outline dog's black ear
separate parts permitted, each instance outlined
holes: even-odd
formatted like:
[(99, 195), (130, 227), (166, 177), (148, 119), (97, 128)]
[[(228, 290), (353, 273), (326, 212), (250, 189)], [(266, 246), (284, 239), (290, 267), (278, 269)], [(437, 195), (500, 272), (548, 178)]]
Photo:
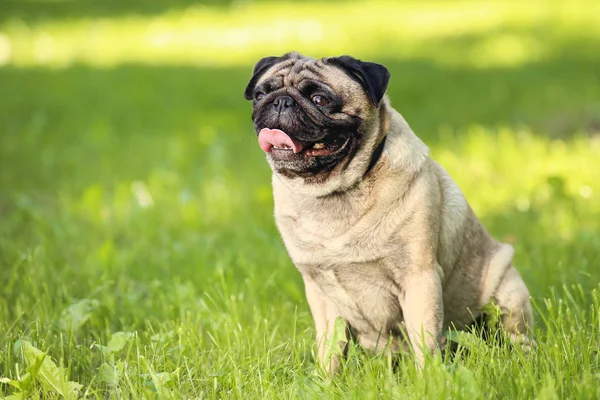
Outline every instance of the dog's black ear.
[(265, 57), (258, 61), (254, 68), (251, 78), (244, 92), (245, 99), (250, 100), (253, 98), (253, 92), (255, 88), (257, 82), (264, 73), (272, 66), (279, 61), (285, 58), (285, 56), (282, 57), (271, 56)]
[(364, 62), (349, 56), (346, 55), (338, 57), (332, 57), (325, 60), (330, 63), (337, 66), (347, 72), (349, 76), (358, 81), (365, 89), (369, 97), (375, 106), (378, 106), (386, 91), (390, 78), (390, 74), (386, 67), (380, 64), (369, 62)]

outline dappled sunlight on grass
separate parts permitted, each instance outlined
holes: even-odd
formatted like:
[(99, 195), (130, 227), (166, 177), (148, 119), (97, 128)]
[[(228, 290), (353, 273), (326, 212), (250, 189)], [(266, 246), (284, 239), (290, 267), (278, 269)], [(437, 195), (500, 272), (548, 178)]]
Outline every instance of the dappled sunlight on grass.
[(27, 23), (14, 17), (0, 25), (0, 63), (25, 66), (33, 65), (66, 66), (76, 63), (106, 66), (135, 62), (151, 64), (192, 65), (244, 65), (266, 54), (282, 54), (292, 49), (316, 56), (349, 53), (359, 56), (394, 59), (423, 58), (447, 65), (466, 65), (478, 67), (513, 66), (554, 56), (563, 46), (579, 46), (581, 52), (591, 51), (593, 41), (600, 33), (596, 17), (600, 12), (600, 5), (592, 1), (584, 6), (578, 2), (551, 3), (541, 8), (539, 3), (520, 3), (518, 7), (509, 2), (346, 2), (341, 8), (337, 3), (261, 3), (215, 8), (201, 5), (167, 11), (158, 15), (130, 15), (96, 18), (61, 18)]
[(596, 212), (600, 212), (599, 182), (596, 178), (597, 171), (592, 167), (597, 161), (597, 156), (600, 152), (600, 138), (576, 137), (567, 143), (561, 140), (536, 136), (526, 129), (499, 128), (492, 131), (482, 127), (474, 127), (470, 131), (443, 135), (441, 140), (433, 145), (433, 157), (450, 171), (470, 200), (473, 207), (484, 215), (500, 211), (507, 206), (526, 212), (534, 203), (542, 207), (563, 197), (578, 199), (583, 202), (589, 202)]

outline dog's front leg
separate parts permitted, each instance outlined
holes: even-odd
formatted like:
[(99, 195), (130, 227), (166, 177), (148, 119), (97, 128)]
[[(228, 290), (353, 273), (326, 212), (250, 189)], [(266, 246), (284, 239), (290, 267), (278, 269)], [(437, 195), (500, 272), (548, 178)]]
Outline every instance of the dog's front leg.
[(419, 367), (424, 367), (425, 353), (435, 351), (440, 343), (443, 327), (443, 297), (440, 277), (435, 268), (427, 271), (415, 271), (403, 277), (403, 292), (400, 299), (400, 303), (404, 317), (405, 327), (416, 357), (416, 362)]
[(335, 325), (336, 319), (342, 318), (338, 308), (328, 297), (318, 285), (306, 275), (304, 279), (307, 300), (311, 310), (316, 329), (317, 353), (318, 361), (321, 367), (327, 372), (333, 375), (339, 370), (341, 363), (341, 356), (345, 352), (348, 340), (346, 327), (344, 327), (344, 340), (341, 340), (337, 343), (332, 343), (332, 338), (337, 334)]

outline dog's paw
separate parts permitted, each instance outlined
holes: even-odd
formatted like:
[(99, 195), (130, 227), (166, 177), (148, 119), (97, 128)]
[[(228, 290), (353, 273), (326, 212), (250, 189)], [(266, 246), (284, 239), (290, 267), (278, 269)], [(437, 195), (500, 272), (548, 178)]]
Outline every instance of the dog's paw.
[(533, 349), (537, 347), (537, 342), (533, 339), (525, 335), (521, 334), (514, 333), (510, 333), (508, 336), (511, 344), (513, 347), (517, 347), (521, 349), (525, 354), (531, 353)]

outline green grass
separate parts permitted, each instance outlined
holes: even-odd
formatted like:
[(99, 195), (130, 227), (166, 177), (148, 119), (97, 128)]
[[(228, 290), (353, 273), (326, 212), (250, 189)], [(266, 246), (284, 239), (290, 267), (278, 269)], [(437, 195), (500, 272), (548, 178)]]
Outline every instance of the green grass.
[[(334, 15), (335, 5), (298, 5), (190, 6), (183, 1), (170, 10), (150, 1), (112, 12), (75, 2), (49, 3), (13, 2), (0, 20), (0, 202), (0, 378), (0, 398), (20, 393), (29, 398), (53, 398), (68, 389), (67, 380), (79, 383), (86, 398), (484, 398), (600, 398), (600, 68), (598, 6), (595, 2), (547, 6), (487, 2), (353, 3)], [(300, 276), (289, 260), (273, 223), (270, 171), (252, 133), (250, 106), (241, 96), (254, 61), (261, 56), (295, 49), (314, 55), (349, 53), (387, 64), (393, 75), (388, 95), (458, 183), (492, 235), (516, 246), (515, 262), (529, 287), (536, 309), (538, 347), (529, 356), (466, 334), (458, 338), (463, 347), (455, 358), (432, 359), (421, 376), (407, 358), (394, 369), (387, 357), (366, 355), (353, 347), (342, 375), (330, 381), (313, 376), (313, 327)], [(172, 41), (158, 48), (148, 32), (170, 33)], [(271, 35), (277, 20), (283, 28), (279, 42)], [(361, 16), (366, 29), (356, 29), (356, 17)], [(20, 379), (22, 390), (8, 384)]]

